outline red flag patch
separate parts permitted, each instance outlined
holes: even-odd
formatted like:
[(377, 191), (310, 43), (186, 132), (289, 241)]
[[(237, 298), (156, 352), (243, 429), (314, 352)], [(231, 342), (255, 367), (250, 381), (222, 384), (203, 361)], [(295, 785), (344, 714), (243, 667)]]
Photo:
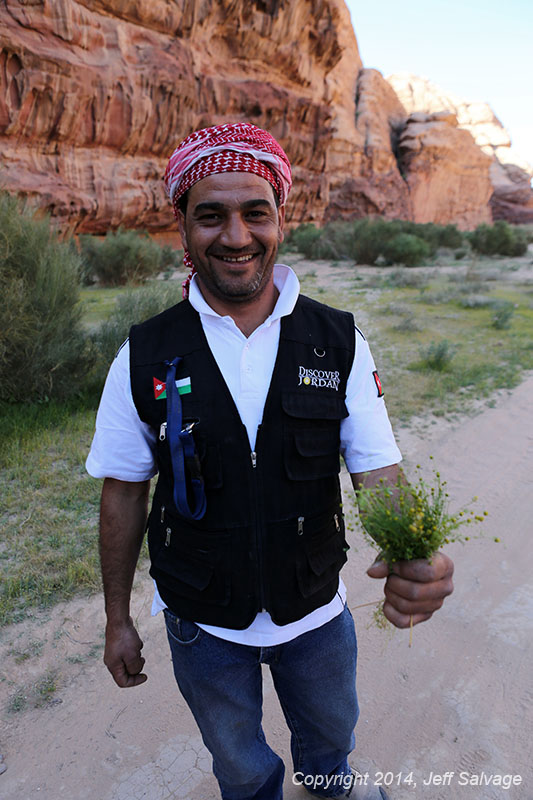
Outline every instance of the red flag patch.
[(381, 381), (378, 374), (377, 370), (376, 370), (372, 372), (374, 379), (378, 393), (378, 397), (382, 397), (384, 394)]
[(166, 398), (166, 383), (154, 377), (153, 376), (153, 381), (154, 395), (155, 399), (162, 399)]

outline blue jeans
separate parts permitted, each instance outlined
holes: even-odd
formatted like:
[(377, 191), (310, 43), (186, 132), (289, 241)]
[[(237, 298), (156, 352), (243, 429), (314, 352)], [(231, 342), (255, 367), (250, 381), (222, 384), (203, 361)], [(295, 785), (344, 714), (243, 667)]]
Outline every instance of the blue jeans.
[[(165, 616), (175, 675), (178, 685), (198, 724), (205, 744), (213, 758), (213, 771), (219, 783), (222, 800), (282, 800), (283, 762), (267, 743), (262, 728), (262, 688), (261, 663), (268, 664), (286, 721), (291, 732), (291, 750), (295, 774), (302, 783), (306, 776), (314, 776), (313, 792), (326, 797), (335, 797), (347, 791), (342, 779), (350, 773), (347, 757), (355, 745), (354, 728), (359, 714), (355, 685), (357, 648), (354, 625), (349, 609), (345, 607), (342, 613), (329, 622), (286, 643), (264, 648), (236, 644), (208, 634), (193, 623), (176, 618), (167, 608)], [(339, 776), (334, 780), (325, 781), (327, 776)]]

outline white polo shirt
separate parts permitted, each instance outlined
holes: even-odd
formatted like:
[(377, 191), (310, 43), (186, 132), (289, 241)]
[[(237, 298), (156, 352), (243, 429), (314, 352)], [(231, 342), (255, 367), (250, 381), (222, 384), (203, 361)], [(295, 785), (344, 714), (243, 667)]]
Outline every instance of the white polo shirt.
[[(191, 283), (189, 301), (199, 314), (208, 343), (228, 387), (248, 434), (250, 449), (254, 449), (257, 429), (261, 421), (279, 344), (281, 318), (292, 313), (301, 287), (295, 273), (287, 266), (275, 265), (274, 281), (279, 294), (273, 313), (248, 337), (243, 334), (230, 316), (220, 316), (205, 301), (194, 277)], [(129, 347), (126, 341), (113, 362), (107, 377), (96, 419), (96, 429), (86, 466), (88, 472), (94, 477), (136, 482), (152, 478), (157, 472), (155, 457), (156, 432), (140, 420), (132, 398), (129, 368)], [(347, 384), (346, 403), (350, 415), (341, 422), (341, 452), (350, 473), (363, 472), (395, 464), (401, 460), (401, 455), (394, 439), (383, 397), (379, 397), (373, 374), (375, 367), (367, 342), (356, 327), (356, 354)], [(236, 630), (201, 624), (201, 628), (217, 636), (238, 643), (264, 647), (288, 641), (329, 621), (342, 611), (347, 593), (341, 579), (337, 594), (331, 602), (297, 621), (284, 626), (275, 625), (267, 611), (260, 612), (246, 630)], [(156, 589), (152, 609), (153, 615), (165, 607)]]

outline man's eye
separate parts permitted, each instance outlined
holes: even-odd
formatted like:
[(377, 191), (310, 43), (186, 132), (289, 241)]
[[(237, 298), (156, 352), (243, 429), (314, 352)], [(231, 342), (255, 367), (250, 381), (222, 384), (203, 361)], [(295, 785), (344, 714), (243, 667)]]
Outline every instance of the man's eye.
[(258, 210), (252, 210), (248, 212), (248, 216), (252, 218), (260, 218), (265, 216), (265, 212)]
[(220, 219), (220, 215), (214, 212), (210, 213), (205, 213), (201, 215), (200, 214), (199, 220), (202, 221), (216, 221)]

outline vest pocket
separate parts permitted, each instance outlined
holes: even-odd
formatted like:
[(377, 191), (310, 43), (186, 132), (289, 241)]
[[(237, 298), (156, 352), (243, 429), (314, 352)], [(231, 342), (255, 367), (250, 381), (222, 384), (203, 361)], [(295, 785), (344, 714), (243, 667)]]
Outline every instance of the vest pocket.
[(304, 521), (302, 542), (303, 554), (298, 560), (297, 567), (297, 580), (302, 597), (307, 598), (318, 592), (336, 579), (340, 570), (347, 560), (346, 552), (349, 548), (344, 536), (344, 522), (341, 514), (329, 514), (324, 526), (324, 514), (317, 518)]
[(229, 603), (231, 594), (230, 577), (231, 551), (231, 537), (227, 531), (200, 531), (182, 520), (178, 524), (167, 519), (165, 514), (165, 520), (153, 538), (150, 548), (152, 565), (150, 572), (158, 584), (160, 583), (173, 593), (191, 599), (223, 606)]
[(338, 475), (340, 468), (339, 454), (340, 440), (340, 420), (348, 416), (344, 398), (335, 395), (314, 393), (308, 395), (297, 393), (284, 393), (282, 397), (282, 407), (284, 411), (284, 459), (287, 476), (292, 480), (313, 480)]

